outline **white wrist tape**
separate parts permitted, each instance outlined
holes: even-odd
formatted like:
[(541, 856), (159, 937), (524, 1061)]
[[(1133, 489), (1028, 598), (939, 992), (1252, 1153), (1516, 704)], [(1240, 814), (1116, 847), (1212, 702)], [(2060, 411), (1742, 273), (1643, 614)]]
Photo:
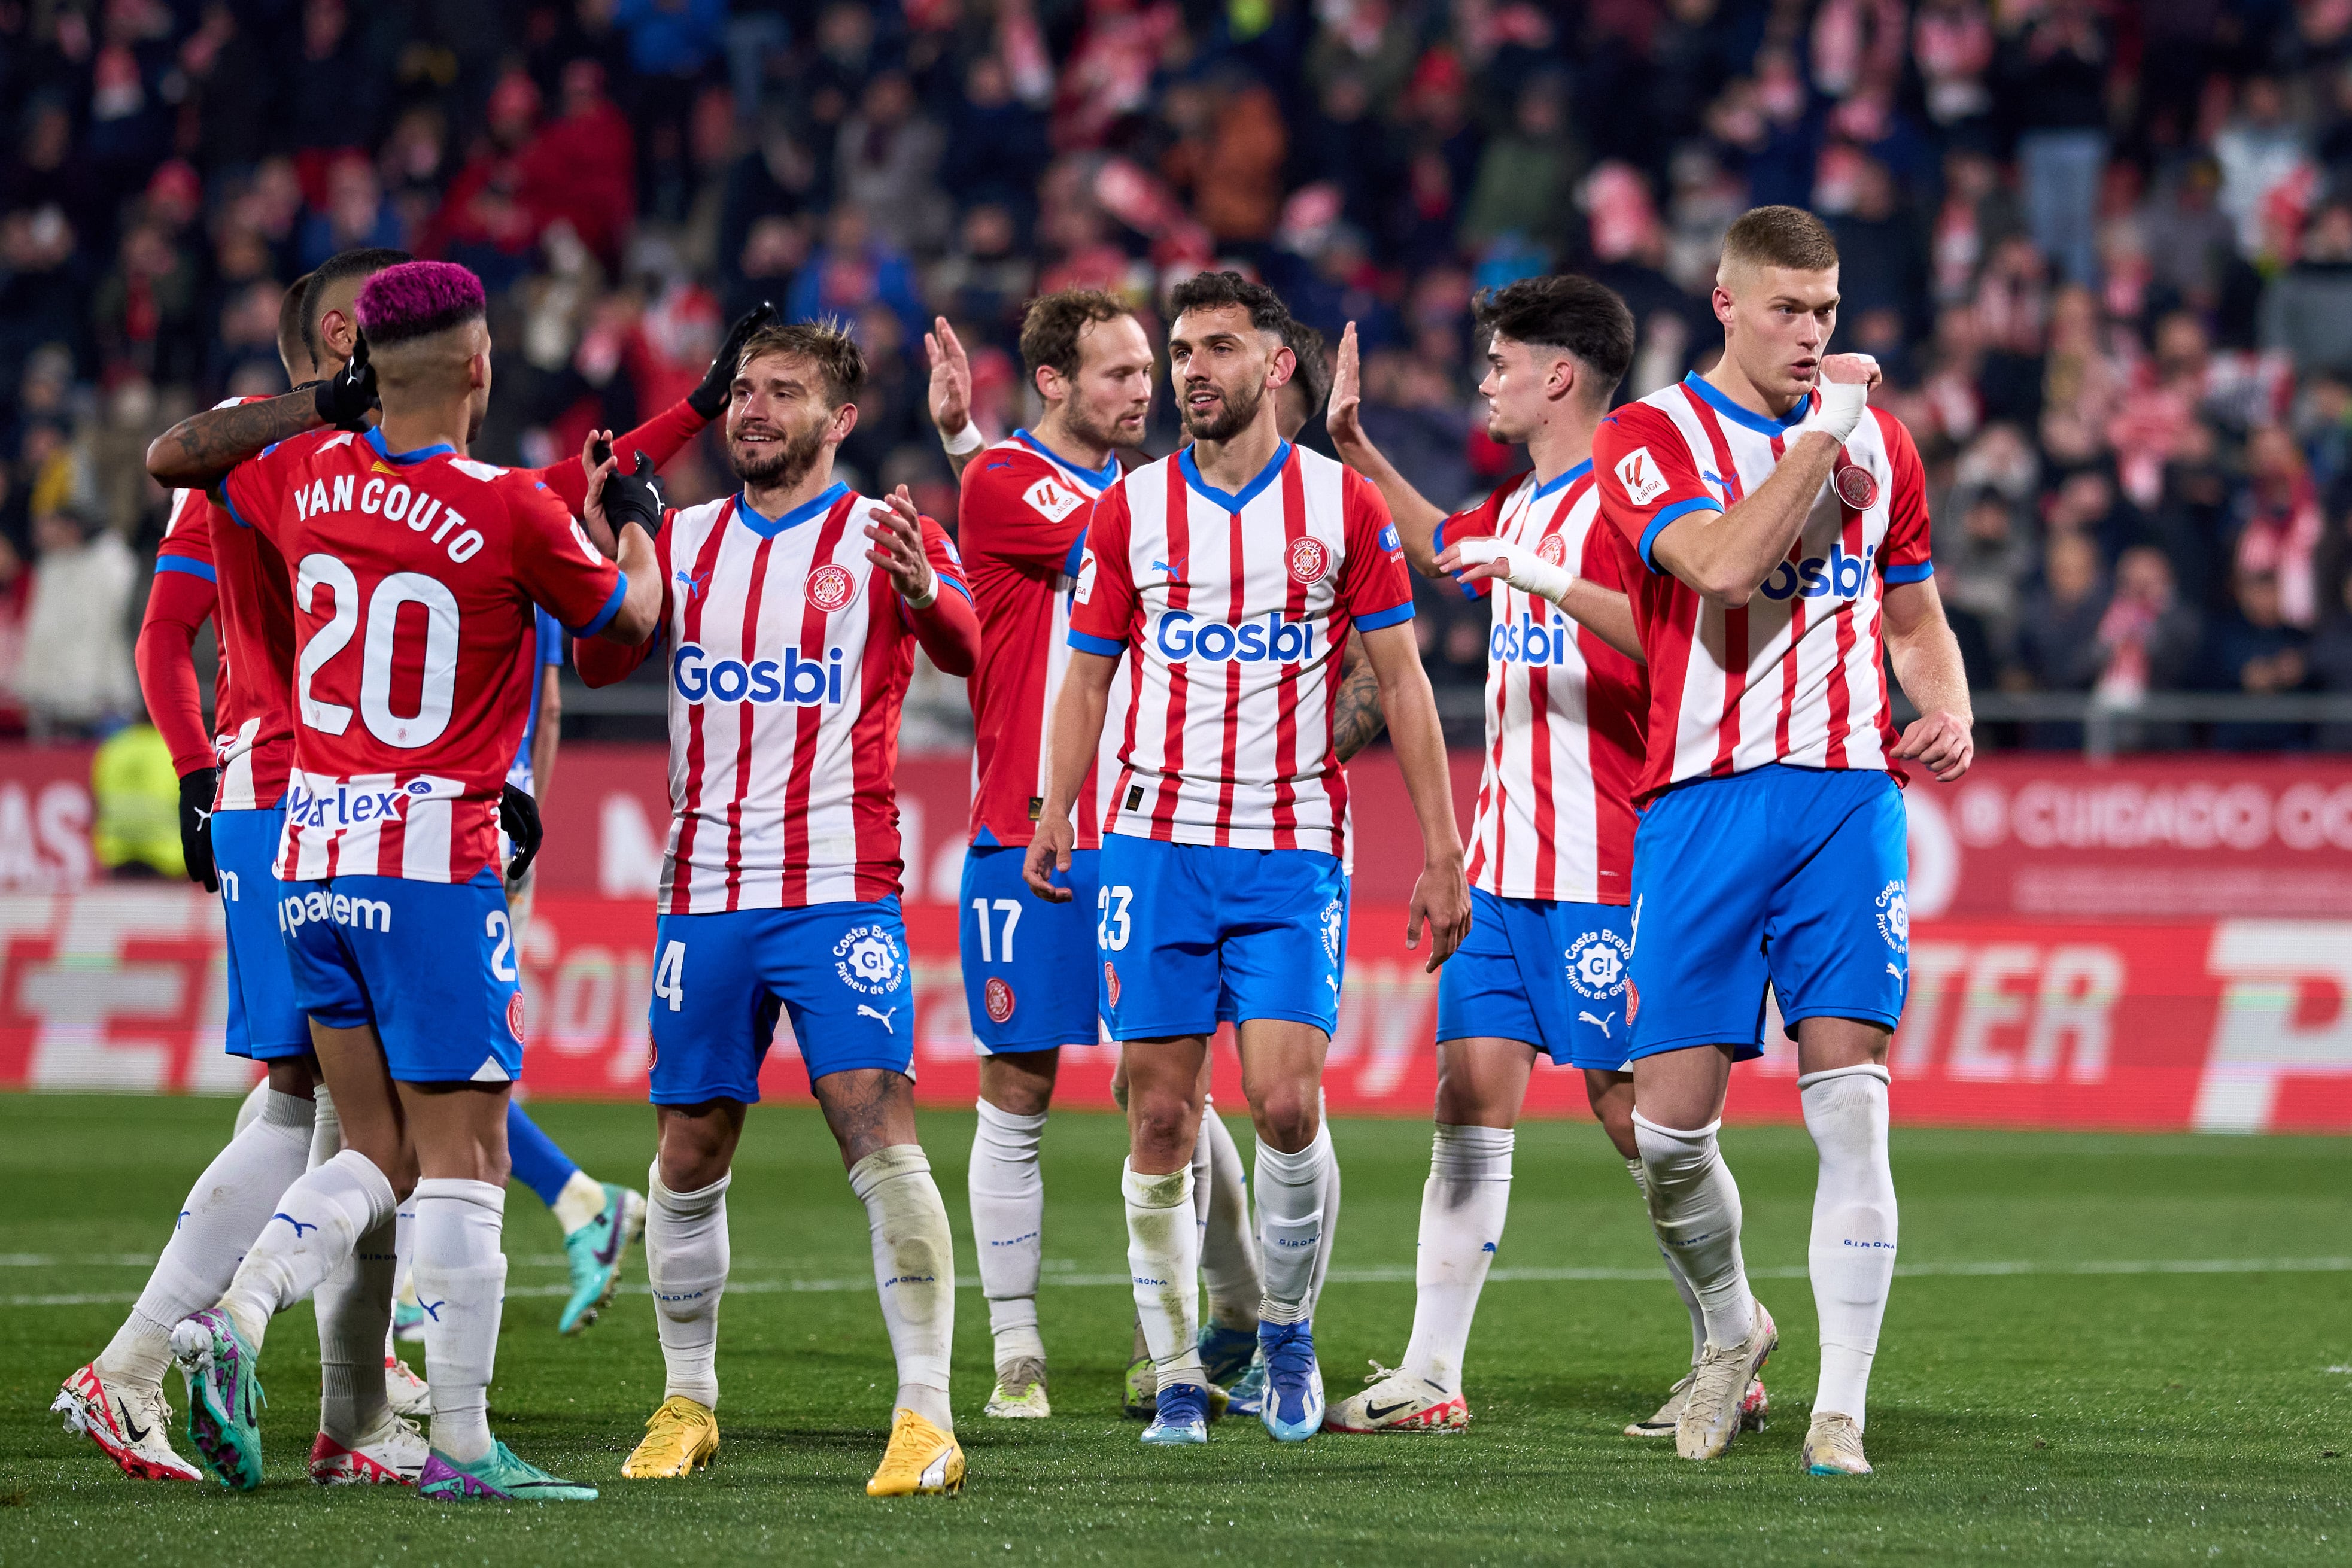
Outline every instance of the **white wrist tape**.
[(1509, 545), (1490, 536), (1463, 540), (1456, 547), (1465, 564), (1485, 564), (1507, 556), (1507, 560), (1504, 579), (1513, 589), (1558, 603), (1576, 580), (1576, 574), (1566, 566), (1547, 562), (1529, 549)]
[(1801, 425), (1799, 434), (1827, 433), (1843, 445), (1858, 426), (1867, 402), (1867, 384), (1831, 382), (1824, 380), (1818, 383), (1821, 403)]
[(925, 585), (919, 595), (902, 595), (909, 608), (919, 611), (929, 609), (937, 600), (940, 589), (940, 579), (935, 570), (928, 574)]
[(986, 444), (975, 421), (968, 420), (962, 429), (951, 436), (942, 431), (941, 437), (944, 449), (951, 456), (963, 456), (979, 449)]

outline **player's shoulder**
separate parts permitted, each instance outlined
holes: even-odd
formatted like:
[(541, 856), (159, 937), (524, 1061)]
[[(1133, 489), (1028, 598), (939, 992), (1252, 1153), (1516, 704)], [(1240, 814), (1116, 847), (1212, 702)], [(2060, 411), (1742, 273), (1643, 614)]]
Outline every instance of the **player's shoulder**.
[(1624, 447), (1641, 444), (1649, 440), (1680, 437), (1680, 426), (1675, 416), (1677, 405), (1688, 402), (1678, 382), (1610, 410), (1595, 430), (1594, 443), (1596, 451), (1605, 444)]
[(964, 472), (961, 500), (967, 519), (984, 525), (1003, 516), (1025, 522), (1024, 511), (1047, 524), (1057, 525), (1093, 503), (1097, 492), (1057, 462), (1019, 442), (1009, 439), (986, 449)]
[(264, 448), (258, 455), (260, 459), (282, 463), (322, 457), (331, 454), (348, 451), (358, 438), (352, 432), (330, 429), (320, 429), (300, 433)]
[(1867, 427), (1874, 430), (1892, 467), (1898, 468), (1916, 468), (1921, 466), (1916, 443), (1907, 427), (1892, 411), (1874, 405), (1865, 407)]

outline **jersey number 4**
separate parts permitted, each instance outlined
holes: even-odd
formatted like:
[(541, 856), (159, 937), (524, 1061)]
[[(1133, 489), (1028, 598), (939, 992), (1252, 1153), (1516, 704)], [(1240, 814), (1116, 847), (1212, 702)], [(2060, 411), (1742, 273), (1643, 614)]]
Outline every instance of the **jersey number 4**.
[(683, 973), (687, 948), (682, 941), (671, 941), (666, 944), (656, 963), (654, 979), (654, 994), (656, 999), (667, 1002), (669, 1011), (681, 1012), (684, 1001)]
[[(367, 602), (359, 686), (359, 713), (368, 731), (385, 745), (401, 750), (416, 750), (436, 742), (447, 729), (453, 711), (460, 633), (458, 606), (452, 592), (437, 579), (416, 573), (399, 573), (383, 577)], [(294, 595), (299, 612), (317, 616), (317, 592), (325, 588), (331, 602), (323, 621), (302, 646), (298, 663), (297, 694), (301, 721), (311, 730), (340, 736), (349, 728), (353, 709), (313, 694), (314, 679), (361, 634), (361, 595), (356, 576), (344, 562), (328, 553), (315, 552), (301, 559)], [(403, 717), (393, 710), (394, 645), (403, 608), (412, 605), (422, 608), (423, 645), (417, 711)]]

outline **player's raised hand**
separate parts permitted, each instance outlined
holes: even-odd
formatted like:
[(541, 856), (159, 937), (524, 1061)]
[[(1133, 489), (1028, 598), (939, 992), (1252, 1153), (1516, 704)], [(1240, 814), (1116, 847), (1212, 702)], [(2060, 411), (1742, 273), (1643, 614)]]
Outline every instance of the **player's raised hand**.
[(1930, 771), (1940, 783), (1954, 783), (1965, 774), (1973, 762), (1973, 738), (1969, 721), (1946, 710), (1922, 715), (1906, 728), (1893, 753), (1897, 760), (1916, 761)]
[(1336, 354), (1333, 380), (1328, 404), (1327, 428), (1336, 447), (1342, 447), (1363, 440), (1359, 416), (1361, 398), (1360, 356), (1355, 322), (1346, 323)]
[(1823, 383), (1843, 384), (1860, 384), (1866, 389), (1874, 387), (1884, 379), (1882, 369), (1874, 356), (1862, 353), (1839, 353), (1825, 356), (1820, 363), (1819, 376)]
[(313, 384), (314, 410), (321, 422), (337, 429), (356, 432), (367, 429), (369, 418), (378, 406), (377, 384), (365, 337), (355, 330), (352, 354), (337, 373)]
[(731, 387), (744, 343), (755, 331), (778, 321), (781, 314), (772, 303), (765, 300), (735, 320), (701, 382), (686, 398), (691, 408), (706, 421), (716, 418), (726, 410), (731, 393)]
[(609, 559), (617, 559), (617, 535), (604, 507), (604, 489), (615, 466), (610, 430), (590, 430), (584, 438), (580, 459), (585, 478), (585, 497), (583, 521), (586, 531), (599, 551)]
[(906, 485), (901, 485), (879, 505), (869, 508), (870, 521), (863, 531), (872, 544), (866, 552), (867, 561), (885, 569), (897, 591), (918, 609), (927, 606), (935, 599), (939, 586), (923, 546), (920, 518)]
[(1035, 895), (1050, 902), (1067, 903), (1074, 898), (1069, 887), (1056, 885), (1049, 879), (1055, 871), (1066, 874), (1071, 867), (1076, 831), (1067, 814), (1046, 811), (1038, 821), (1023, 865), (1024, 881)]
[(1415, 883), (1409, 909), (1407, 949), (1417, 950), (1424, 921), (1429, 928), (1430, 946), (1424, 966), (1425, 973), (1434, 973), (1459, 947), (1471, 928), (1472, 910), (1470, 892), (1460, 857), (1454, 856), (1447, 864), (1426, 864)]
[(943, 437), (955, 437), (970, 425), (972, 380), (968, 356), (946, 316), (936, 317), (933, 330), (924, 335), (925, 348), (930, 374), (929, 399), (931, 417)]

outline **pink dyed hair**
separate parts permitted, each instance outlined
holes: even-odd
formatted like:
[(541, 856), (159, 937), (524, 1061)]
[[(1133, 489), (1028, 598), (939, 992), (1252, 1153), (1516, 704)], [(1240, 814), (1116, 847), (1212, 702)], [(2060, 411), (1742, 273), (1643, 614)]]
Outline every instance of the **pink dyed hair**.
[(362, 289), (354, 304), (360, 327), (371, 343), (384, 344), (436, 332), (484, 314), (487, 300), (481, 280), (467, 268), (446, 262), (425, 260), (395, 265), (375, 274)]

